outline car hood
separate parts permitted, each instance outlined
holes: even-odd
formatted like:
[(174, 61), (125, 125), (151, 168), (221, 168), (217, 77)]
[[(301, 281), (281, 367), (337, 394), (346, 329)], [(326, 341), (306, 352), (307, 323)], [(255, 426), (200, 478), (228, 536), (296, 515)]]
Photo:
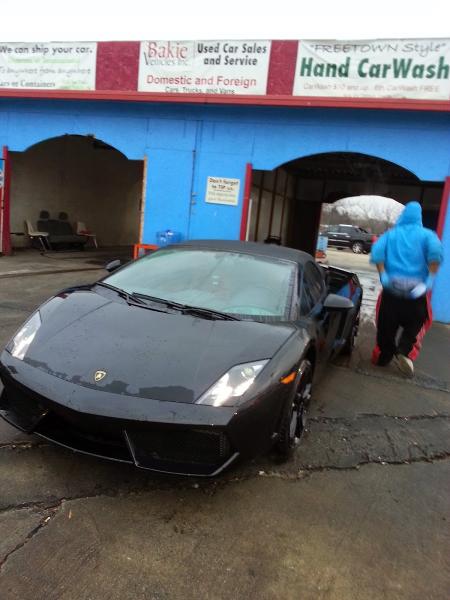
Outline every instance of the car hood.
[[(210, 320), (177, 313), (166, 313), (128, 305), (114, 293), (104, 289), (101, 293), (86, 289), (58, 295), (40, 308), (42, 323), (24, 359), (27, 363), (52, 375), (79, 385), (107, 392), (166, 401), (192, 403), (234, 365), (272, 357), (295, 329), (287, 324), (276, 325), (245, 321)], [(95, 375), (100, 370), (106, 374), (96, 383)]]

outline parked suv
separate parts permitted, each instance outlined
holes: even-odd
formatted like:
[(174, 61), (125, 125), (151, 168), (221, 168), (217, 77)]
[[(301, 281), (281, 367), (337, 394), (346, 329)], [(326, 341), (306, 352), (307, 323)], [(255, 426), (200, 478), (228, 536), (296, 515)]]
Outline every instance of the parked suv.
[(328, 246), (340, 248), (351, 248), (354, 253), (366, 253), (370, 252), (372, 244), (377, 238), (376, 236), (368, 232), (364, 229), (360, 227), (351, 225), (342, 224), (338, 225), (332, 225), (328, 226), (324, 233), (328, 238)]

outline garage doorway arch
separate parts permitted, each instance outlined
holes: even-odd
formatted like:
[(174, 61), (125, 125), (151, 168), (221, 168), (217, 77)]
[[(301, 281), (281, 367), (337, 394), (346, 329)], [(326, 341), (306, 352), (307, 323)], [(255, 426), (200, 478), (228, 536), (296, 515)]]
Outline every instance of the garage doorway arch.
[(367, 195), (378, 195), (392, 198), (404, 204), (409, 200), (416, 199), (423, 205), (424, 225), (437, 230), (444, 182), (421, 181), (414, 173), (399, 165), (375, 156), (352, 152), (327, 152), (302, 157), (285, 163), (270, 171), (252, 170), (250, 192), (247, 215), (246, 240), (263, 241), (270, 237), (279, 237), (282, 243), (314, 254), (320, 221), (322, 205), (352, 196)]
[(19, 247), (28, 245), (26, 220), (36, 229), (40, 213), (46, 210), (52, 219), (58, 219), (61, 212), (66, 214), (75, 232), (79, 223), (96, 234), (99, 245), (106, 247), (132, 245), (140, 240), (140, 236), (144, 197), (144, 160), (129, 160), (121, 151), (92, 135), (87, 136), (67, 134), (62, 136), (46, 139), (32, 145), (22, 152), (9, 152), (11, 178), (10, 185), (10, 226), (12, 246)]

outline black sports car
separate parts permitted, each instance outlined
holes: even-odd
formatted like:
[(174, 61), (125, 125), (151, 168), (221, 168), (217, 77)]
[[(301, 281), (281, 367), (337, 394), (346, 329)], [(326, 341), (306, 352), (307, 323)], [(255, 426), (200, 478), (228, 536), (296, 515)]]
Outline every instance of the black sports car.
[(250, 457), (275, 447), (281, 457), (288, 458), (303, 430), (304, 414), (310, 395), (312, 382), (323, 370), (328, 360), (341, 351), (351, 352), (357, 331), (362, 291), (356, 275), (337, 269), (318, 266), (310, 255), (283, 247), (246, 242), (220, 241), (194, 241), (166, 247), (119, 268), (97, 283), (66, 289), (43, 304), (17, 332), (0, 357), (0, 376), (5, 388), (0, 399), (0, 415), (21, 430), (38, 435), (73, 450), (128, 463), (156, 471), (194, 475), (216, 475), (239, 457)]

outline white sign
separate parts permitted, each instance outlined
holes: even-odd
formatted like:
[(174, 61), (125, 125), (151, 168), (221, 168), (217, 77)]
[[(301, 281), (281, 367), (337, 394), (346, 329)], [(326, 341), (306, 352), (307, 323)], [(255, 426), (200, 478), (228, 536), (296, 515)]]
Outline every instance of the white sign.
[(270, 41), (242, 41), (151, 41), (141, 42), (140, 53), (138, 90), (146, 92), (201, 94), (266, 95), (269, 60), (271, 45)]
[(49, 43), (0, 43), (0, 88), (52, 90), (95, 90), (97, 43), (88, 43), (64, 42), (58, 43), (53, 42)]
[(240, 184), (240, 180), (236, 179), (217, 177), (208, 177), (207, 182), (206, 194), (205, 201), (209, 203), (232, 205), (236, 206), (238, 204)]
[(299, 41), (294, 88), (294, 96), (302, 96), (354, 97), (423, 99), (430, 100), (450, 100), (450, 40), (376, 40), (354, 41)]

